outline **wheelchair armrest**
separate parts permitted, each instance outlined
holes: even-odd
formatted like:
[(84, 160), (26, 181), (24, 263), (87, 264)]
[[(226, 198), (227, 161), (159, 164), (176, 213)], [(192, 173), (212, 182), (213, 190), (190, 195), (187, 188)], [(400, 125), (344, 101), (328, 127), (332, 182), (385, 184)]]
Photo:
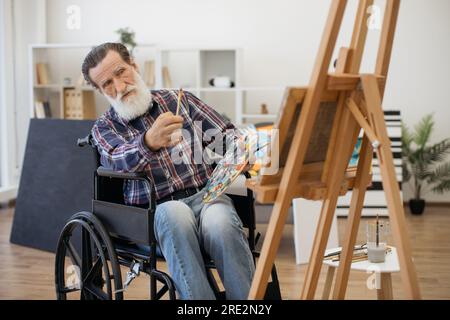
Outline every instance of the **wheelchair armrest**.
[(115, 171), (101, 166), (98, 167), (96, 172), (97, 176), (101, 177), (114, 178), (125, 180), (138, 180), (142, 181), (146, 184), (150, 191), (150, 198), (149, 200), (152, 208), (155, 204), (156, 197), (152, 182), (144, 172), (121, 172)]
[(97, 170), (97, 175), (103, 177), (115, 178), (127, 180), (140, 180), (145, 182), (149, 184), (149, 187), (151, 187), (151, 182), (147, 175), (143, 172), (120, 172), (109, 169), (102, 166), (99, 166)]

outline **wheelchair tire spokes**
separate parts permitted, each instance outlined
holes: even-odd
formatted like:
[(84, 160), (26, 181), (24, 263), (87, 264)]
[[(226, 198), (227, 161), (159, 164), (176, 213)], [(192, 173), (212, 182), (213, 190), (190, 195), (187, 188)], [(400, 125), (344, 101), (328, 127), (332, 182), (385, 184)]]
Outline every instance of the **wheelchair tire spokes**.
[(91, 268), (92, 266), (92, 257), (91, 242), (91, 238), (95, 235), (91, 235), (89, 231), (85, 228), (81, 228), (81, 244), (82, 242), (81, 249), (82, 254), (81, 273), (81, 278), (84, 279)]
[(81, 269), (81, 261), (80, 256), (73, 245), (70, 241), (69, 239), (64, 239), (66, 248), (67, 248), (67, 252), (68, 252), (73, 265), (75, 265), (79, 268)]
[(169, 293), (169, 299), (172, 300), (176, 300), (175, 287), (175, 286), (172, 279), (164, 272), (158, 270), (154, 270), (150, 272), (150, 276), (155, 278), (157, 280), (163, 284), (163, 286), (159, 291), (155, 292), (155, 294), (154, 299), (157, 300), (161, 299), (163, 295), (167, 292)]
[(94, 296), (94, 299), (103, 300), (111, 300), (111, 296), (110, 295), (99, 288), (95, 286), (89, 286), (89, 285), (84, 287), (84, 291), (82, 294), (86, 295), (88, 293), (93, 296)]
[[(55, 280), (57, 299), (63, 300), (67, 299), (67, 294), (73, 292), (80, 291), (80, 300), (94, 300), (99, 299), (103, 300), (122, 299), (123, 293), (113, 293), (122, 286), (121, 282), (120, 267), (118, 264), (114, 249), (111, 244), (108, 234), (104, 232), (103, 227), (98, 220), (94, 221), (88, 213), (80, 213), (73, 216), (65, 226), (61, 233), (57, 248), (55, 264)], [(81, 234), (81, 257), (71, 240), (73, 234)], [(71, 275), (66, 279), (67, 270), (75, 265), (76, 275)], [(73, 266), (67, 265), (66, 253), (70, 258)], [(75, 233), (75, 229), (80, 229), (80, 233)], [(74, 276), (76, 276), (76, 280), (74, 284)]]
[(87, 273), (83, 279), (83, 283), (89, 282), (94, 280), (99, 274), (101, 271), (102, 273), (102, 261), (100, 257), (98, 257)]
[[(70, 219), (80, 219), (88, 222), (92, 227), (94, 232), (98, 239), (101, 239), (100, 246), (96, 246), (97, 250), (97, 254), (105, 258), (104, 268), (105, 274), (108, 276), (109, 280), (113, 279), (115, 290), (111, 292), (113, 292), (122, 289), (122, 282), (121, 271), (116, 252), (108, 232), (107, 232), (105, 228), (101, 222), (93, 213), (89, 212), (80, 212), (76, 214)], [(123, 299), (123, 293), (118, 291), (115, 295), (115, 299), (119, 300)], [(108, 259), (110, 262), (112, 274), (109, 273), (109, 269), (107, 263)], [(111, 284), (111, 280), (110, 282), (106, 284)]]

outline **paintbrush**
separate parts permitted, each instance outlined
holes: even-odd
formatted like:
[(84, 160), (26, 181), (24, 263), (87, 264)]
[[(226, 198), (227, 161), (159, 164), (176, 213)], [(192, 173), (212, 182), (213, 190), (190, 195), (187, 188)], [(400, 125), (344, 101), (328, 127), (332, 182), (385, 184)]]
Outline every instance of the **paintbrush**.
[(376, 220), (376, 247), (380, 246), (379, 245), (379, 217), (377, 213)]
[(183, 95), (183, 91), (181, 87), (178, 94), (177, 108), (176, 111), (176, 115), (178, 116), (181, 103), (181, 99)]

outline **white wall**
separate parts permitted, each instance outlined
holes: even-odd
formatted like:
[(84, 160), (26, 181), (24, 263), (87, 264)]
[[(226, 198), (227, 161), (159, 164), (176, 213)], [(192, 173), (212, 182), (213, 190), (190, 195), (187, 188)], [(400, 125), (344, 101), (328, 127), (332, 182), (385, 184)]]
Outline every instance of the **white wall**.
[(29, 120), (28, 51), (28, 44), (38, 42), (45, 42), (46, 29), (45, 25), (46, 9), (46, 0), (2, 0), (1, 6), (5, 11), (5, 17), (2, 17), (1, 24), (5, 31), (2, 43), (4, 55), (0, 65), (5, 90), (1, 100), (2, 106), (6, 108), (5, 117), (3, 117), (1, 142), (3, 146), (7, 145), (6, 152), (2, 154), (3, 158), (2, 166), (7, 166), (7, 174), (2, 175), (2, 181), (10, 187), (17, 187), (19, 180), (20, 169), (27, 137)]
[[(173, 46), (227, 46), (242, 47), (244, 52), (243, 67), (243, 84), (248, 85), (307, 85), (328, 11), (330, 1), (296, 0), (259, 1), (219, 0), (154, 0), (150, 1), (136, 0), (123, 1), (117, 0), (47, 0), (47, 42), (80, 43), (99, 43), (110, 40), (118, 40), (114, 31), (122, 27), (129, 27), (135, 31), (137, 41), (141, 43), (155, 43)], [(400, 108), (406, 123), (413, 124), (428, 112), (435, 112), (436, 128), (433, 141), (450, 137), (450, 128), (447, 123), (450, 118), (450, 86), (447, 78), (450, 73), (450, 0), (404, 0), (401, 7), (397, 33), (393, 53), (389, 80), (384, 103), (385, 108)], [(66, 7), (74, 4), (81, 7), (81, 30), (68, 30), (66, 26)], [(380, 31), (374, 30), (369, 33), (369, 54), (363, 62), (363, 71), (372, 71)], [(356, 0), (349, 2), (343, 29), (345, 34), (339, 38), (339, 46), (348, 45), (353, 22), (351, 18), (356, 9)], [(428, 199), (436, 201), (448, 201), (450, 196), (429, 195)], [(384, 8), (384, 0), (375, 2)], [(24, 101), (25, 114), (29, 110)]]
[(12, 23), (10, 18), (12, 10), (10, 0), (0, 0), (0, 19), (2, 22), (0, 25), (0, 64), (2, 67), (2, 71), (0, 74), (0, 202), (6, 188), (10, 188), (12, 184), (11, 174), (14, 170), (15, 159), (8, 152), (14, 144), (9, 141), (7, 133), (13, 131), (14, 127), (11, 126), (12, 122), (13, 107), (13, 98), (11, 92), (13, 88), (12, 80), (13, 71), (11, 67), (12, 55), (12, 50), (10, 50), (10, 45), (12, 40), (11, 27)]
[(37, 24), (38, 16), (45, 19), (44, 0), (35, 1), (15, 0), (1, 0), (1, 47), (0, 61), (1, 67), (1, 82), (2, 90), (0, 111), (1, 129), (1, 166), (2, 170), (0, 196), (1, 202), (15, 196), (19, 175), (19, 163), (23, 153), (28, 126), (27, 97), (28, 89), (27, 46), (30, 41), (45, 40), (34, 36), (39, 32), (44, 35), (44, 29)]

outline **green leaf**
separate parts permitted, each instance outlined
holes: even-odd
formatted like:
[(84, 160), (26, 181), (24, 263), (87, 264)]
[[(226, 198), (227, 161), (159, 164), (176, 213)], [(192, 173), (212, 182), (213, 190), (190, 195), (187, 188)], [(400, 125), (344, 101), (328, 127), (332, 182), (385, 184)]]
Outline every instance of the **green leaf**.
[(403, 182), (407, 182), (411, 179), (411, 175), (412, 176), (407, 164), (404, 160), (402, 163), (402, 178)]
[(448, 154), (450, 154), (450, 139), (446, 139), (430, 147), (425, 148), (424, 152), (429, 156), (428, 160), (431, 162), (436, 162), (434, 163), (440, 162), (446, 160)]
[(412, 134), (407, 126), (402, 122), (401, 126), (401, 130), (402, 150), (402, 154), (407, 157), (412, 151), (411, 148), (411, 143), (412, 143), (414, 139)]
[(131, 30), (127, 27), (128, 28), (121, 28), (115, 31), (120, 35), (120, 42), (125, 45), (127, 45), (131, 47), (131, 49), (135, 47), (137, 44), (134, 39), (135, 35), (135, 32)]
[(444, 163), (436, 167), (432, 173), (431, 177), (430, 182), (440, 181), (448, 179), (450, 179), (450, 162), (446, 162), (448, 163)]
[(434, 125), (433, 117), (431, 114), (424, 117), (414, 128), (413, 134), (406, 125), (402, 124), (402, 156), (404, 163), (402, 164), (403, 172), (403, 180), (406, 182), (412, 179), (415, 189), (416, 198), (423, 192), (422, 187), (427, 183), (431, 191), (439, 193), (450, 191), (450, 162), (444, 163), (450, 153), (450, 139), (446, 139), (431, 146), (426, 146), (433, 131)]
[(430, 137), (434, 127), (433, 115), (429, 114), (423, 118), (422, 119), (415, 127), (414, 137), (414, 141), (420, 149), (424, 149)]
[(450, 191), (450, 179), (448, 180), (446, 180), (442, 181), (438, 184), (432, 188), (432, 191), (437, 193), (442, 194), (446, 192)]

